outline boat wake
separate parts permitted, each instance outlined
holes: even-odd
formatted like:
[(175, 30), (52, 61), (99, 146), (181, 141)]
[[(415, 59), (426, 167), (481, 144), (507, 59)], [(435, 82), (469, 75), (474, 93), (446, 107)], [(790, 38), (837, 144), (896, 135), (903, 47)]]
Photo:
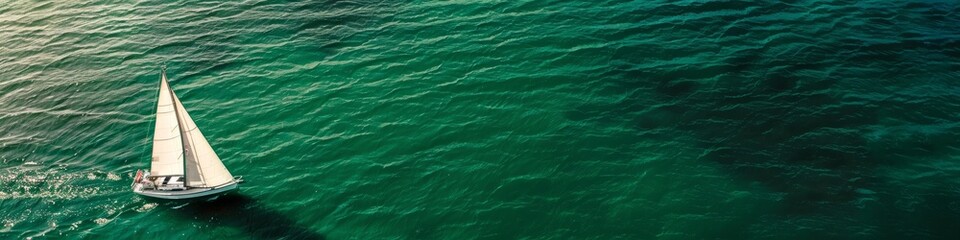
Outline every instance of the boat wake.
[(112, 194), (121, 192), (119, 190), (109, 187), (109, 183), (102, 180), (117, 181), (121, 178), (114, 173), (97, 170), (89, 171), (82, 171), (70, 170), (68, 165), (55, 165), (28, 164), (7, 169), (0, 177), (0, 200), (15, 199), (41, 199), (48, 201), (88, 198)]
[(171, 207), (171, 209), (180, 209), (188, 205), (189, 205), (189, 203), (185, 203), (183, 204)]

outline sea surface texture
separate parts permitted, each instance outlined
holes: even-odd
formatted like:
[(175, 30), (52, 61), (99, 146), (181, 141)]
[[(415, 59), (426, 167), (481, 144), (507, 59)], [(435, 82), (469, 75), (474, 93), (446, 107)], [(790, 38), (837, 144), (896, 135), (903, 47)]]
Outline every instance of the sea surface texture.
[[(389, 1), (367, 0), (341, 1), (13, 1), (0, 3), (0, 239), (742, 239), (960, 239), (960, 2), (943, 0), (874, 1)], [(165, 62), (173, 89), (230, 170), (246, 180), (237, 194), (190, 202), (155, 201), (135, 195), (129, 187), (136, 170), (149, 167), (160, 67)]]

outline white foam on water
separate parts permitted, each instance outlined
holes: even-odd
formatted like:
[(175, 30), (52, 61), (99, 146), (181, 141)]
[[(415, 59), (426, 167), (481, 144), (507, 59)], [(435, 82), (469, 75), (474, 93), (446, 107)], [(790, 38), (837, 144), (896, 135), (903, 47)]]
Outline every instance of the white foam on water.
[(150, 210), (154, 208), (159, 204), (156, 203), (147, 203), (135, 210), (138, 212), (145, 212)]
[(16, 224), (16, 222), (12, 220), (5, 220), (7, 219), (3, 220), (3, 227), (4, 228), (0, 229), (0, 232), (9, 232)]
[(81, 221), (78, 221), (71, 224), (68, 230), (76, 230), (81, 223), (82, 223), (82, 219)]
[(98, 218), (94, 220), (95, 223), (99, 225), (103, 225), (110, 222), (110, 220), (105, 218)]
[(32, 236), (28, 237), (27, 238), (27, 239), (31, 239), (34, 237), (42, 237), (46, 234), (56, 229), (57, 227), (57, 226), (56, 222), (52, 221), (51, 221), (48, 228)]

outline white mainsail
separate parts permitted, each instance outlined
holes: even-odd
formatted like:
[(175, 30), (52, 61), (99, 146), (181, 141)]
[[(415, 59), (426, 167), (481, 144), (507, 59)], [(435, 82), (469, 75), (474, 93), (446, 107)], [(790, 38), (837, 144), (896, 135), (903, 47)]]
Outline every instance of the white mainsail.
[(185, 109), (177, 96), (170, 90), (171, 94), (180, 126), (180, 133), (183, 144), (182, 144), (184, 159), (181, 163), (183, 164), (186, 174), (186, 186), (191, 187), (213, 187), (227, 183), (233, 180), (233, 176), (225, 167), (216, 153), (212, 148)]
[(234, 178), (226, 168), (185, 109), (183, 105), (170, 86), (164, 68), (162, 72), (158, 96), (152, 155), (151, 170), (148, 176), (138, 170), (134, 182), (131, 186), (134, 193), (145, 196), (163, 199), (190, 199), (219, 194), (238, 189), (238, 185), (242, 180)]
[(187, 187), (215, 187), (233, 181), (233, 175), (228, 171), (189, 115), (176, 95), (170, 87), (164, 71), (162, 74), (159, 94), (153, 146), (154, 145), (150, 176), (185, 176)]
[(150, 171), (150, 175), (155, 176), (172, 176), (184, 174), (183, 161), (183, 151), (181, 139), (181, 135), (172, 97), (173, 96), (168, 84), (165, 74), (162, 74), (158, 99), (156, 115), (155, 132), (153, 142), (152, 158)]

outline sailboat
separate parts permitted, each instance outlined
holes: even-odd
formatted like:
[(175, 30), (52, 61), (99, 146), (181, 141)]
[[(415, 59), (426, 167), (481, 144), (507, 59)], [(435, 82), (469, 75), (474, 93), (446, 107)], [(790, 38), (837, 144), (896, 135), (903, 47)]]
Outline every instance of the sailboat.
[(148, 171), (138, 170), (131, 186), (134, 193), (149, 197), (164, 199), (189, 199), (215, 195), (238, 189), (238, 184), (243, 180), (239, 177), (234, 177), (226, 167), (201, 132), (169, 85), (165, 67), (161, 69), (161, 76), (157, 103), (151, 166)]

